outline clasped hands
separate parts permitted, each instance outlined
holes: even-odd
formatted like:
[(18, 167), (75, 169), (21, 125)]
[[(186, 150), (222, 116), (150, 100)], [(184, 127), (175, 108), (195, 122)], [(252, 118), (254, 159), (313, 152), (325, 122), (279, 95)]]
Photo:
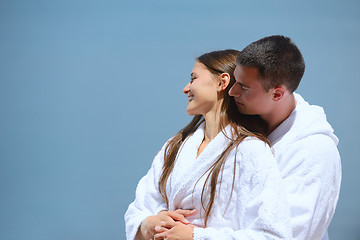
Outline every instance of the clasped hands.
[(175, 211), (162, 211), (156, 215), (150, 216), (145, 219), (140, 226), (138, 234), (141, 239), (147, 240), (151, 239), (160, 240), (166, 239), (167, 240), (179, 239), (184, 240), (193, 240), (193, 228), (197, 226), (188, 223), (190, 222), (185, 218), (195, 214), (197, 210), (187, 210), (179, 209)]

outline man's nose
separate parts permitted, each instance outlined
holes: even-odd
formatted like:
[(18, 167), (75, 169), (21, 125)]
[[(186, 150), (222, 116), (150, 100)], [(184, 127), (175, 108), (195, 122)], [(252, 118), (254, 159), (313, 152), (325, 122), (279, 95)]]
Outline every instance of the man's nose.
[(234, 83), (232, 87), (230, 88), (229, 93), (230, 96), (236, 97), (240, 95), (240, 88), (237, 83)]

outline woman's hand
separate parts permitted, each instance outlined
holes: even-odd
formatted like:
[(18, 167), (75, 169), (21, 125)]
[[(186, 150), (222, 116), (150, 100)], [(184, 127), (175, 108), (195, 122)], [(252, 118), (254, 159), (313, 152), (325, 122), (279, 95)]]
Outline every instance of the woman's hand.
[(155, 227), (160, 225), (164, 225), (168, 227), (173, 226), (174, 226), (176, 221), (180, 222), (184, 224), (188, 224), (189, 222), (185, 217), (191, 216), (196, 213), (196, 210), (187, 210), (179, 209), (175, 211), (162, 211), (156, 215), (150, 216), (148, 217), (142, 222), (137, 234), (137, 237), (144, 240), (152, 239), (157, 232), (155, 231)]
[(146, 240), (153, 239), (153, 237), (157, 232), (155, 231), (155, 227), (162, 221), (157, 217), (159, 216), (155, 215), (154, 216), (150, 216), (144, 219), (141, 224), (135, 238), (136, 239)]
[[(193, 215), (196, 213), (196, 209), (190, 210), (177, 209), (176, 211), (161, 211), (157, 216), (160, 218), (161, 222), (165, 222), (168, 225), (173, 225), (175, 222), (176, 221), (182, 222), (184, 224), (189, 224), (189, 221), (184, 217), (188, 217)], [(158, 223), (157, 225), (159, 225)]]
[(180, 222), (176, 222), (173, 224), (169, 225), (164, 222), (161, 222), (161, 225), (156, 226), (155, 229), (158, 233), (154, 235), (154, 240), (164, 240), (162, 239), (171, 240), (179, 240), (177, 239), (186, 240), (193, 240), (193, 230), (195, 226), (191, 225), (192, 224), (187, 225)]

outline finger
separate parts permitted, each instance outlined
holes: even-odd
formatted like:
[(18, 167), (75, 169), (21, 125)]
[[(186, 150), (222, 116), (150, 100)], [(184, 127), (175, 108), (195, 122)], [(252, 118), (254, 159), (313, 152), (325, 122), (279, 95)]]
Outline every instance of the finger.
[(154, 235), (154, 240), (161, 240), (165, 238), (167, 236), (165, 234), (167, 233), (165, 232), (161, 233), (159, 233)]
[(169, 230), (170, 229), (174, 227), (176, 223), (177, 222), (168, 222), (162, 221), (161, 223), (160, 221), (160, 226), (165, 228)]
[(156, 225), (155, 230), (157, 233), (161, 233), (170, 230), (168, 228), (161, 226), (157, 226)]
[(189, 210), (179, 209), (175, 211), (175, 212), (180, 214), (184, 216), (185, 217), (191, 216), (197, 213), (197, 210), (195, 209)]
[(175, 221), (172, 216), (169, 215), (165, 218), (166, 219), (161, 222), (167, 222), (169, 224), (173, 224), (171, 225), (175, 224)]
[(190, 224), (189, 224), (186, 226), (190, 226), (194, 228), (204, 228), (196, 225)]
[(170, 229), (175, 226), (176, 223), (169, 215), (168, 219), (167, 219), (163, 221), (162, 221), (158, 224), (156, 225), (160, 225), (162, 227), (166, 227), (164, 228)]
[(185, 218), (183, 215), (176, 212), (168, 212), (169, 216), (175, 220), (179, 221), (185, 224), (189, 224), (189, 221), (186, 219)]
[(165, 221), (171, 223), (173, 223), (174, 225), (175, 222), (173, 218), (171, 217), (169, 213), (173, 211), (164, 211), (162, 212), (160, 213), (162, 214), (158, 214), (160, 221)]

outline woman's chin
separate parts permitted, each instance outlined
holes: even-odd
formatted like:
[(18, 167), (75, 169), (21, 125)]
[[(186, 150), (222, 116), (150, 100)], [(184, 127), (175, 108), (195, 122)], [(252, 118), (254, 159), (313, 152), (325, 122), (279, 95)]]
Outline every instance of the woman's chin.
[(186, 113), (190, 116), (197, 115), (196, 113), (193, 113), (195, 112), (190, 109), (186, 109)]

